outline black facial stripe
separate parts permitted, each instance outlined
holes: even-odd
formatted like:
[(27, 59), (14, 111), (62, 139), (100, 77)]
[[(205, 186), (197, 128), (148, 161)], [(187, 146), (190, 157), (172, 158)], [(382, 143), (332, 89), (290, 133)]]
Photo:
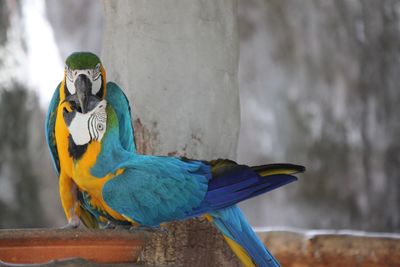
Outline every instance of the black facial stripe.
[(96, 123), (97, 121), (95, 117), (94, 117), (92, 122), (93, 132), (94, 130), (96, 140), (98, 140), (99, 136), (99, 134), (97, 130)]
[(91, 130), (92, 128), (93, 137), (96, 141), (97, 137), (94, 125), (94, 118), (92, 118), (91, 123)]
[(93, 115), (89, 118), (88, 123), (88, 128), (90, 129), (89, 133), (91, 138), (91, 140), (98, 140), (100, 136), (100, 132), (98, 130), (96, 126), (98, 121), (98, 119), (96, 115)]
[(99, 138), (99, 134), (100, 135), (98, 131), (96, 125), (97, 127), (97, 118), (95, 117), (93, 121), (93, 128), (96, 134), (96, 140), (100, 139)]
[(91, 141), (92, 140), (94, 140), (95, 136), (94, 137), (92, 123), (93, 118), (94, 117), (90, 116), (88, 122), (88, 129)]
[(75, 144), (71, 135), (69, 135), (68, 140), (68, 151), (70, 156), (75, 160), (77, 160), (82, 157), (82, 155), (86, 152), (87, 148), (87, 144), (83, 145), (77, 145)]

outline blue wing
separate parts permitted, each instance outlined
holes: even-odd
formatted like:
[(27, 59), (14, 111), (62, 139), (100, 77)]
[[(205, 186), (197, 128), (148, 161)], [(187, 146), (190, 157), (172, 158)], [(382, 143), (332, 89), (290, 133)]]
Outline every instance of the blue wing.
[(118, 85), (112, 82), (107, 82), (106, 98), (107, 102), (111, 104), (117, 115), (119, 124), (120, 140), (122, 147), (126, 150), (131, 152), (135, 152), (134, 134), (131, 119), (131, 111), (128, 99), (127, 98), (121, 89)]
[(52, 161), (58, 177), (60, 170), (60, 166), (55, 136), (55, 125), (57, 113), (57, 108), (59, 104), (59, 98), (60, 100), (59, 93), (60, 83), (57, 87), (54, 93), (50, 103), (49, 106), (46, 116), (45, 125), (45, 129), (46, 141), (48, 146), (51, 153), (51, 154)]
[(177, 158), (149, 156), (138, 156), (130, 162), (132, 167), (126, 168), (124, 172), (105, 184), (102, 191), (104, 200), (110, 207), (119, 213), (143, 225), (150, 226), (157, 226), (163, 222), (185, 219), (192, 216), (192, 210), (200, 205), (204, 198), (207, 191), (208, 180), (210, 177), (210, 168), (199, 161), (184, 162)]
[(177, 158), (135, 155), (117, 167), (125, 169), (124, 173), (107, 182), (103, 188), (103, 198), (108, 205), (119, 213), (143, 225), (154, 226), (167, 221), (184, 219), (197, 216), (231, 206), (241, 201), (261, 194), (293, 181), (297, 179), (293, 176), (280, 174), (263, 177), (246, 165), (236, 165), (220, 174), (211, 176), (210, 166), (203, 162), (194, 160), (181, 160)]

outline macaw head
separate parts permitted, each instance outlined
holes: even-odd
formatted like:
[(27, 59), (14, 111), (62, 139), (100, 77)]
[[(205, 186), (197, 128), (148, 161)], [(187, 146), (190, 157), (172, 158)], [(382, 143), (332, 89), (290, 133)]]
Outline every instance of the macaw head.
[(106, 131), (107, 121), (107, 115), (106, 108), (107, 104), (106, 100), (101, 100), (89, 111), (87, 113), (83, 113), (76, 110), (68, 111), (64, 108), (63, 113), (64, 120), (67, 126), (70, 133), (72, 139), (75, 145), (82, 146), (86, 145), (93, 141), (101, 142), (102, 138), (103, 138)]
[(65, 73), (62, 87), (60, 94), (60, 100), (69, 102), (71, 104), (72, 108), (84, 114), (92, 110), (101, 100), (105, 99), (106, 91), (106, 76), (105, 71), (99, 58), (95, 54), (88, 52), (75, 52), (66, 59), (65, 66)]

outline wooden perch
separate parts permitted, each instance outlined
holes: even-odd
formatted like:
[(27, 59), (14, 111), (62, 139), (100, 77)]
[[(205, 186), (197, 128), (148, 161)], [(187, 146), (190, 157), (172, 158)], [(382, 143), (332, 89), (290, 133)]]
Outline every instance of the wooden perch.
[[(185, 222), (178, 222), (166, 225), (166, 231), (157, 232), (118, 230), (98, 230), (94, 231), (82, 230), (29, 229), (21, 230), (0, 230), (0, 267), (4, 265), (1, 261), (9, 263), (48, 263), (43, 266), (88, 266), (108, 266), (106, 264), (120, 264), (124, 266), (138, 262), (144, 266), (241, 266), (219, 233), (206, 220), (192, 220)], [(317, 231), (313, 232), (291, 231), (267, 231), (258, 233), (263, 241), (271, 251), (285, 267), (326, 266), (339, 266), (343, 267), (358, 266), (368, 267), (377, 266), (400, 266), (400, 235), (361, 234), (352, 232), (326, 232)], [(65, 260), (72, 257), (81, 259)]]
[[(117, 230), (99, 230), (93, 231), (73, 229), (69, 230), (59, 229), (26, 229), (22, 230), (0, 230), (0, 260), (9, 263), (46, 263), (55, 260), (71, 258), (81, 258), (100, 263), (129, 263), (136, 262), (144, 244), (146, 239), (146, 233), (140, 232), (132, 232)], [(60, 266), (64, 264), (61, 260)], [(58, 264), (56, 262), (50, 264)]]

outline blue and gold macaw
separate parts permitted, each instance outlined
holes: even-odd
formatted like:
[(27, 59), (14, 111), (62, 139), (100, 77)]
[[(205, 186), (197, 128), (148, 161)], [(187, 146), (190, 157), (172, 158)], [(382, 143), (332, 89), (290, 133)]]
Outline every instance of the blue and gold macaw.
[[(122, 92), (114, 88), (121, 97), (109, 97), (109, 85), (100, 95), (96, 83), (96, 67), (99, 63), (100, 74), (105, 72), (98, 60), (88, 60), (87, 53), (73, 55), (67, 59), (66, 77), (60, 86), (49, 112), (47, 124), (51, 130), (48, 136), (50, 147), (55, 159), (55, 164), (60, 172), (60, 192), (64, 209), (71, 224), (75, 225), (74, 219), (92, 218), (88, 221), (107, 221), (117, 224), (127, 224), (151, 227), (157, 227), (162, 223), (195, 217), (204, 216), (220, 230), (227, 242), (245, 266), (280, 266), (258, 238), (235, 203), (264, 193), (296, 180), (295, 174), (304, 171), (304, 167), (290, 164), (274, 164), (251, 167), (222, 159), (206, 161), (174, 157), (142, 155), (135, 152), (130, 120), (129, 105)], [(105, 84), (105, 73), (101, 76)]]
[(95, 54), (87, 52), (72, 53), (66, 60), (64, 76), (62, 81), (57, 87), (54, 93), (48, 109), (45, 125), (46, 140), (50, 150), (54, 167), (59, 178), (59, 186), (62, 205), (68, 221), (67, 227), (78, 227), (80, 220), (89, 228), (98, 228), (98, 222), (108, 222), (102, 218), (95, 218), (84, 206), (82, 200), (83, 197), (82, 192), (76, 185), (73, 178), (72, 165), (75, 156), (83, 152), (84, 147), (72, 147), (69, 140), (71, 138), (63, 119), (62, 114), (63, 108), (81, 110), (81, 108), (91, 107), (97, 101), (105, 99), (113, 106), (119, 120), (120, 134), (119, 138), (122, 146), (128, 151), (135, 151), (135, 147), (133, 133), (133, 128), (131, 122), (131, 113), (129, 103), (123, 92), (115, 83), (111, 82), (106, 83), (106, 72), (100, 60)]

